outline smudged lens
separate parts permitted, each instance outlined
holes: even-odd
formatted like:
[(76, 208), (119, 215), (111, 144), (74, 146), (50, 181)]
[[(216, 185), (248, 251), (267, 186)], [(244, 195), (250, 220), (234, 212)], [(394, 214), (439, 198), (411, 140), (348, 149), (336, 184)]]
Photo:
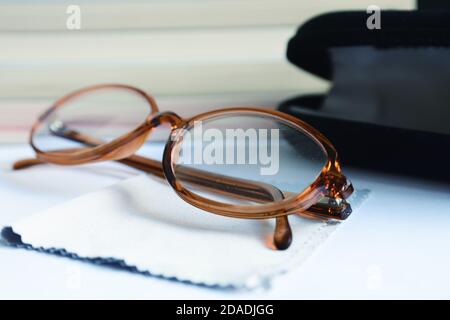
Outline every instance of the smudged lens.
[(316, 178), (327, 161), (327, 157), (321, 145), (312, 138), (301, 128), (287, 121), (267, 115), (259, 114), (250, 115), (238, 114), (217, 115), (202, 121), (193, 122), (192, 126), (177, 136), (180, 142), (178, 153), (174, 158), (174, 173), (179, 182), (188, 190), (205, 198), (226, 204), (251, 205), (267, 204), (267, 202), (279, 201), (297, 195), (307, 188)]

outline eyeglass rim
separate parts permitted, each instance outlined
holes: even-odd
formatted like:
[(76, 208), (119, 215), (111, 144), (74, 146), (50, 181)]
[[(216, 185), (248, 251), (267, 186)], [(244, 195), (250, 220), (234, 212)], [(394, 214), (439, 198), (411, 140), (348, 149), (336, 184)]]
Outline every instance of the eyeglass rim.
[[(70, 92), (57, 100), (43, 113), (39, 117), (32, 125), (29, 136), (29, 143), (39, 159), (52, 163), (63, 165), (69, 165), (82, 164), (97, 161), (110, 160), (108, 153), (119, 148), (127, 145), (139, 138), (143, 139), (148, 133), (148, 121), (159, 112), (159, 108), (154, 97), (150, 95), (146, 92), (136, 87), (124, 84), (117, 84), (100, 84), (89, 86)], [(74, 99), (95, 91), (105, 89), (121, 89), (128, 90), (144, 98), (149, 103), (149, 112), (145, 120), (134, 129), (108, 142), (98, 146), (90, 148), (82, 148), (78, 151), (70, 153), (52, 152), (42, 150), (35, 144), (35, 135), (38, 130), (44, 123), (50, 115), (65, 107), (67, 103)]]
[(327, 157), (327, 161), (314, 181), (306, 188), (295, 196), (287, 198), (283, 200), (272, 203), (253, 205), (237, 205), (218, 202), (201, 196), (188, 190), (183, 185), (176, 176), (174, 165), (173, 156), (178, 153), (182, 143), (182, 139), (171, 139), (166, 144), (163, 156), (163, 168), (166, 179), (181, 198), (192, 205), (207, 211), (226, 216), (242, 218), (253, 218), (257, 219), (283, 216), (305, 210), (319, 201), (326, 191), (326, 187), (329, 183), (330, 175), (344, 178), (341, 172), (337, 151), (329, 140), (317, 130), (312, 127), (303, 121), (287, 114), (278, 111), (253, 107), (231, 107), (205, 112), (184, 121), (178, 128), (182, 134), (192, 127), (196, 121), (204, 121), (221, 115), (234, 114), (240, 114), (261, 115), (273, 118), (289, 124), (295, 128), (304, 132), (322, 148)]

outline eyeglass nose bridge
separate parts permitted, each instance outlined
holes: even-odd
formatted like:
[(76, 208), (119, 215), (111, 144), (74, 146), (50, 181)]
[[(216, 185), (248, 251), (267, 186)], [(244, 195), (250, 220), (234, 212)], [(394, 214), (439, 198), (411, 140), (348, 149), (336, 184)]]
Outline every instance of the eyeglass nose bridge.
[(155, 128), (165, 123), (169, 123), (171, 125), (172, 129), (180, 128), (185, 121), (177, 114), (173, 112), (167, 111), (165, 112), (157, 112), (159, 113), (149, 115), (146, 120), (146, 123), (149, 127), (151, 129)]
[(155, 114), (150, 114), (143, 125), (139, 127), (128, 135), (132, 138), (124, 143), (119, 145), (116, 150), (113, 150), (112, 157), (104, 158), (100, 160), (118, 160), (129, 157), (133, 155), (140, 149), (147, 139), (153, 129), (155, 129), (161, 125), (166, 123), (170, 124), (173, 130), (181, 126), (184, 122), (184, 120), (174, 112), (159, 112)]

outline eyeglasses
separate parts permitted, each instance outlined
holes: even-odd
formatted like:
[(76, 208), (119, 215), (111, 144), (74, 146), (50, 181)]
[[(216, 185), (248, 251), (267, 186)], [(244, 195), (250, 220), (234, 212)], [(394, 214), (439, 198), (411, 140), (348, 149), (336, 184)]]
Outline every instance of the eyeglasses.
[[(342, 173), (336, 150), (328, 139), (303, 121), (283, 113), (259, 108), (242, 107), (221, 109), (200, 114), (186, 120), (172, 112), (160, 112), (154, 98), (141, 90), (130, 86), (117, 84), (108, 84), (87, 87), (69, 94), (56, 101), (51, 108), (41, 115), (31, 129), (30, 143), (36, 154), (36, 158), (17, 161), (13, 169), (21, 169), (39, 164), (77, 165), (108, 160), (113, 160), (167, 180), (178, 195), (186, 202), (205, 211), (229, 217), (253, 219), (276, 219), (272, 245), (282, 251), (290, 246), (293, 237), (287, 215), (299, 214), (322, 219), (346, 219), (351, 212), (351, 205), (345, 200), (353, 193), (353, 186)], [(168, 127), (169, 134), (163, 142), (164, 148), (162, 162), (145, 156), (150, 132), (154, 137), (162, 127)]]

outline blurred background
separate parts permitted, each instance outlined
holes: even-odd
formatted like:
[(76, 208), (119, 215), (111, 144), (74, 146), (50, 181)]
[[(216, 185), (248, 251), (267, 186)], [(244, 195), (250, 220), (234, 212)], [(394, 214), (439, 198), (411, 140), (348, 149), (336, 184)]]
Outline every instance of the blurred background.
[[(324, 92), (328, 87), (327, 83), (290, 65), (285, 58), (286, 43), (298, 26), (310, 18), (324, 12), (353, 9), (365, 11), (369, 5), (376, 5), (383, 9), (413, 9), (416, 1), (408, 0), (388, 1), (384, 0), (316, 1), (281, 0), (134, 0), (125, 1), (103, 0), (76, 1), (0, 0), (0, 142), (25, 142), (31, 125), (35, 118), (57, 98), (77, 88), (98, 83), (126, 83), (145, 89), (156, 97), (161, 110), (174, 110), (184, 116), (219, 107), (237, 105), (254, 105), (274, 107), (282, 100), (301, 93)], [(74, 17), (73, 5), (79, 8), (80, 28), (70, 29), (67, 22)]]

